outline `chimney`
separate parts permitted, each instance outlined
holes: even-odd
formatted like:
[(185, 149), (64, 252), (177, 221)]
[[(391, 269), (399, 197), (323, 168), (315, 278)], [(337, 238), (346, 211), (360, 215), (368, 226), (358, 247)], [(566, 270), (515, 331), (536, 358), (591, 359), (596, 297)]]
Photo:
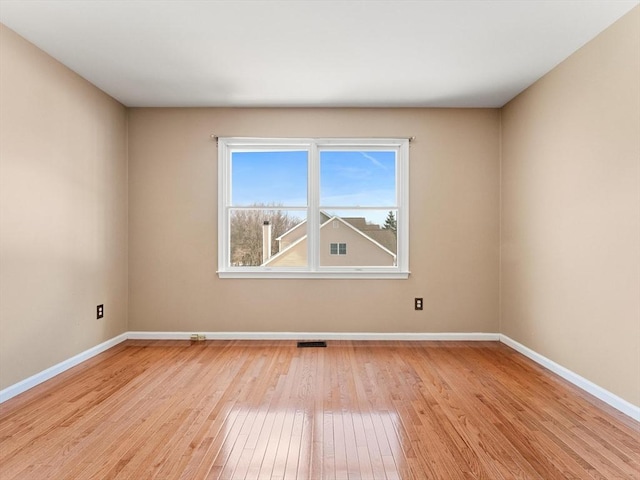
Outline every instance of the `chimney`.
[(272, 235), (270, 222), (265, 220), (263, 224), (262, 247), (262, 253), (263, 251), (262, 260), (264, 264), (271, 256), (271, 237)]

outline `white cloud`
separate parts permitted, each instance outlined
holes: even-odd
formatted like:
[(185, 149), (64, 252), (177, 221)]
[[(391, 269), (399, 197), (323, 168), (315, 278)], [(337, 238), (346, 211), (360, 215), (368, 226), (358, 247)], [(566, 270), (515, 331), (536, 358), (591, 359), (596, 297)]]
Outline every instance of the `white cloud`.
[(359, 153), (364, 157), (369, 160), (375, 165), (382, 169), (386, 170), (388, 168), (387, 167), (374, 157), (370, 155), (365, 152), (360, 152), (357, 153)]

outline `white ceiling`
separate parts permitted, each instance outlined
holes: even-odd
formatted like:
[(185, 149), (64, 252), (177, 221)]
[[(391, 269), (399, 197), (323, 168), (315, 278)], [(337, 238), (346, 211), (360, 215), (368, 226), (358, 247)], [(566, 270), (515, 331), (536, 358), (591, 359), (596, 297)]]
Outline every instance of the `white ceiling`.
[(421, 0), (344, 0), (340, 1), (278, 0), (181, 0), (0, 0), (0, 21), (127, 106), (381, 106), (500, 107), (635, 6), (640, 0)]

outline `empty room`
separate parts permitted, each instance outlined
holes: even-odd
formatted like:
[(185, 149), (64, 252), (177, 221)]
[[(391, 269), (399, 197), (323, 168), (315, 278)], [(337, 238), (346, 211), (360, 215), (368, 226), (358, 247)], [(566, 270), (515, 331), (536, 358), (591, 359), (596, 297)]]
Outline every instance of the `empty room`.
[(0, 479), (275, 480), (640, 479), (640, 0), (323, 0), (0, 0)]

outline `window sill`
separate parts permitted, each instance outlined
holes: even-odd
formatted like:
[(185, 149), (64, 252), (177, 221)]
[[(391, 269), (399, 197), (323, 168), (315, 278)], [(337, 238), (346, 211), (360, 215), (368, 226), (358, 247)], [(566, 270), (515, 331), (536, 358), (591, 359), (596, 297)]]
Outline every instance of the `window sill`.
[(342, 272), (336, 271), (324, 271), (320, 272), (300, 271), (218, 271), (217, 273), (220, 279), (299, 279), (392, 279), (408, 279), (410, 272), (392, 271), (394, 272), (369, 270), (370, 271), (346, 271)]

